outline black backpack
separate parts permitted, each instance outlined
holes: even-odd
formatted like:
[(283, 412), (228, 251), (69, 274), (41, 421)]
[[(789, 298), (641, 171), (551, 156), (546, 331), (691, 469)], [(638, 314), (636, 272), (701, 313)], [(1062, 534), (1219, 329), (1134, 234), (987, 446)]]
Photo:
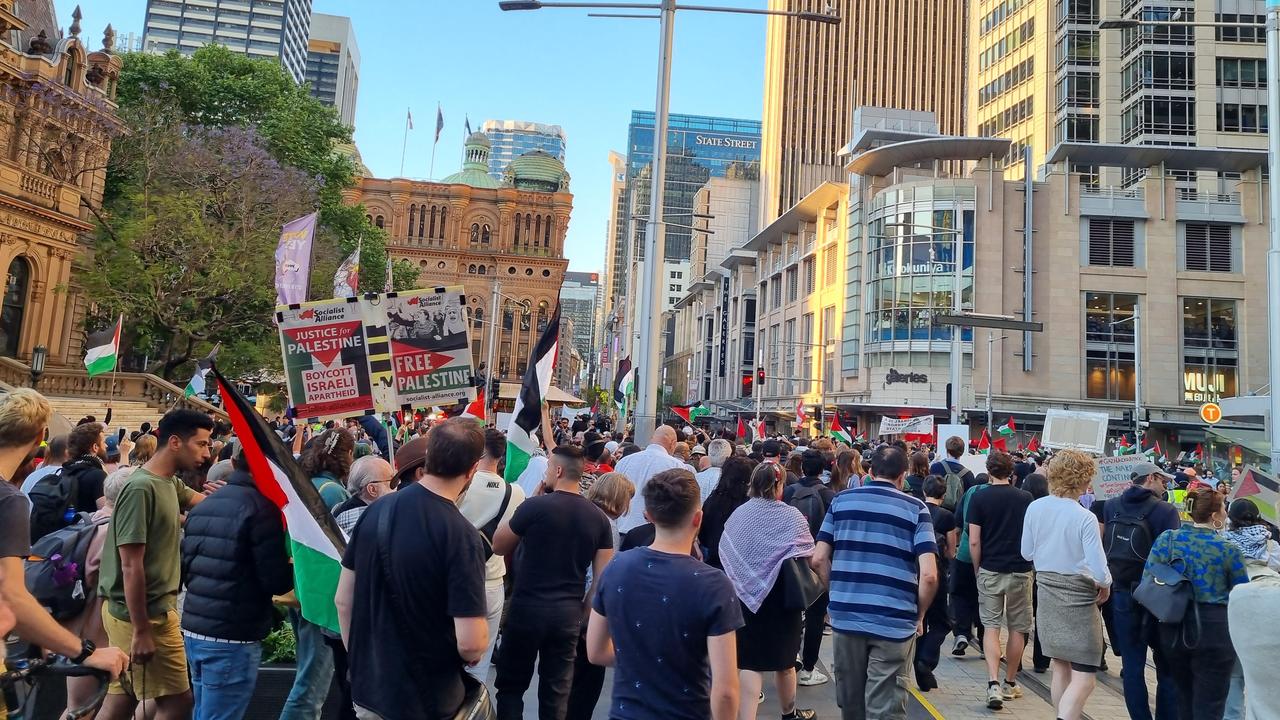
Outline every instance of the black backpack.
[(32, 505), (30, 527), (31, 542), (34, 544), (46, 536), (70, 525), (75, 520), (74, 515), (68, 520), (68, 511), (73, 509), (78, 493), (78, 476), (74, 474), (64, 476), (62, 467), (53, 473), (40, 479), (31, 489), (28, 496)]
[(795, 492), (789, 502), (791, 506), (797, 508), (805, 517), (815, 537), (825, 519), (826, 513), (826, 508), (818, 487), (803, 485), (798, 485)]
[(41, 538), (33, 545), (30, 556), (25, 562), (25, 583), (32, 596), (57, 620), (65, 620), (77, 617), (83, 612), (88, 602), (96, 593), (96, 588), (88, 587), (85, 575), (89, 547), (99, 527), (107, 523), (108, 517), (93, 523), (86, 514), (80, 514), (75, 522)]
[(1136, 511), (1127, 508), (1116, 499), (1119, 510), (1104, 523), (1103, 543), (1110, 570), (1118, 587), (1133, 587), (1141, 581), (1145, 565), (1155, 540), (1154, 532), (1146, 517), (1159, 506), (1160, 501), (1153, 496), (1148, 498)]

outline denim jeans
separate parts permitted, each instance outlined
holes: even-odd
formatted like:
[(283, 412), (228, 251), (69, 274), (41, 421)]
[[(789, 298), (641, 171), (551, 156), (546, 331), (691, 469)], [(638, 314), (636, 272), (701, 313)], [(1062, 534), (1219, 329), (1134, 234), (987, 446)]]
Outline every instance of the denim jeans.
[[(1145, 673), (1148, 648), (1153, 644), (1146, 634), (1144, 619), (1146, 611), (1133, 600), (1131, 592), (1114, 589), (1111, 599), (1113, 623), (1118, 647), (1122, 660), (1124, 697), (1130, 717), (1134, 720), (1153, 720)], [(1177, 716), (1177, 702), (1176, 685), (1161, 650), (1154, 650), (1157, 678), (1156, 709), (1154, 720), (1174, 720)]]
[(1231, 673), (1231, 683), (1226, 705), (1226, 709), (1222, 720), (1245, 720), (1245, 685), (1242, 667), (1238, 659)]
[(297, 655), (297, 670), (295, 680), (280, 716), (280, 720), (314, 720), (320, 717), (322, 708), (330, 690), (334, 674), (334, 660), (332, 652), (326, 644), (320, 627), (304, 619), (296, 609), (290, 609), (288, 613), (290, 622), (295, 632)]
[(190, 671), (194, 702), (193, 720), (240, 720), (249, 706), (256, 684), (261, 656), (261, 643), (237, 644), (214, 642), (183, 636)]
[(498, 635), (505, 602), (505, 592), (503, 583), (499, 580), (494, 583), (486, 583), (487, 622), (489, 637), (487, 648), (480, 661), (475, 665), (466, 668), (466, 672), (482, 683), (487, 683)]

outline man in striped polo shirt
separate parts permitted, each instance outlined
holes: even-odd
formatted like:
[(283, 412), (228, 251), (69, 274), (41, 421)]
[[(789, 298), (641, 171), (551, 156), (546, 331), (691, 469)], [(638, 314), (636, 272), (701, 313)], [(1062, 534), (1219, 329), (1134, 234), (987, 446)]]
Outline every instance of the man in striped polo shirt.
[(908, 464), (906, 454), (897, 447), (885, 447), (872, 456), (872, 480), (862, 487), (852, 488), (835, 497), (817, 537), (817, 548), (811, 562), (814, 569), (830, 586), (829, 614), (834, 632), (835, 663), (837, 667), (837, 698), (844, 720), (906, 720), (906, 694), (915, 640), (922, 631), (923, 619), (938, 586), (935, 533), (925, 504), (902, 491)]

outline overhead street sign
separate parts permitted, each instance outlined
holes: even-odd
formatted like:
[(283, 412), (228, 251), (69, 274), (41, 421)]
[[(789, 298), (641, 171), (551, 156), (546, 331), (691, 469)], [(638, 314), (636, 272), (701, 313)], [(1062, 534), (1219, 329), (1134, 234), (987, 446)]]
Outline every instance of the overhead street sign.
[(1222, 408), (1216, 403), (1210, 402), (1201, 405), (1199, 410), (1200, 418), (1206, 423), (1210, 425), (1218, 424), (1223, 418)]
[(934, 321), (939, 324), (966, 327), (977, 327), (1034, 332), (1043, 332), (1043, 322), (1030, 322), (1018, 320), (1009, 317), (975, 314), (939, 314), (934, 316)]

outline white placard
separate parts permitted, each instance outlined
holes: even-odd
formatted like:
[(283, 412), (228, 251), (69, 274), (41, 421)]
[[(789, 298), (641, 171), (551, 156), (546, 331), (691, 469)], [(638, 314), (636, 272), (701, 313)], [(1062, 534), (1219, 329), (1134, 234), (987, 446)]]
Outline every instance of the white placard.
[(937, 427), (937, 448), (939, 457), (945, 454), (946, 441), (951, 437), (959, 437), (963, 442), (967, 450), (971, 436), (969, 426), (961, 424), (939, 424)]
[(1101, 455), (1105, 452), (1107, 429), (1110, 418), (1108, 414), (1051, 409), (1046, 413), (1042, 445), (1052, 449), (1074, 449)]
[(918, 434), (932, 435), (934, 431), (934, 418), (931, 414), (905, 419), (882, 417), (879, 430), (879, 435)]
[(1132, 484), (1132, 473), (1137, 464), (1151, 462), (1147, 457), (1140, 455), (1127, 455), (1098, 458), (1098, 472), (1093, 481), (1093, 489), (1096, 500), (1104, 500), (1119, 496), (1126, 488)]

